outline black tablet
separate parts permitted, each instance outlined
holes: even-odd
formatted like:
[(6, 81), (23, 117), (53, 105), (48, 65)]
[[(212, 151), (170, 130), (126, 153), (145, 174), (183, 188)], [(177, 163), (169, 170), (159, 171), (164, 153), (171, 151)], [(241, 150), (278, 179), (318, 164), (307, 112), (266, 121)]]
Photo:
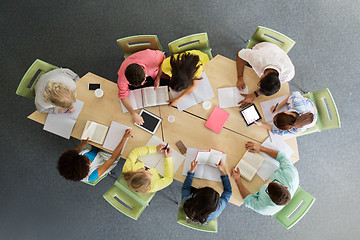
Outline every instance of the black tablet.
[(241, 114), (247, 125), (248, 126), (252, 125), (253, 124), (257, 121), (261, 120), (262, 118), (259, 112), (254, 104), (252, 104), (246, 107), (241, 110), (240, 111)]
[(134, 123), (135, 125), (152, 134), (156, 134), (155, 133), (159, 126), (162, 120), (161, 118), (143, 109), (142, 109), (139, 115), (143, 118), (144, 121), (143, 125), (140, 125), (136, 123)]

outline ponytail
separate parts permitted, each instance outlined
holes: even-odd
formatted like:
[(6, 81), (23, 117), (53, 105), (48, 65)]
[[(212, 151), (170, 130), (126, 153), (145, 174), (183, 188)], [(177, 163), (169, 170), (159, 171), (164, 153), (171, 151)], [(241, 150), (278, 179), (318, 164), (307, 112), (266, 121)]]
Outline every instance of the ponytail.
[(276, 114), (273, 120), (275, 126), (281, 130), (288, 130), (292, 128), (300, 128), (311, 123), (312, 123), (314, 116), (312, 113), (308, 112), (300, 115), (296, 113), (296, 117), (292, 115), (282, 112), (280, 113)]

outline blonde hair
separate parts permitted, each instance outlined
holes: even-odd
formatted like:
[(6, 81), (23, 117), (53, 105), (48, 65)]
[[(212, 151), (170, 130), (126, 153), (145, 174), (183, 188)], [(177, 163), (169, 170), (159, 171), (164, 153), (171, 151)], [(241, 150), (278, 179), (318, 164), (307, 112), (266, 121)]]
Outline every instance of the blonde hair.
[(70, 108), (76, 100), (75, 97), (75, 91), (71, 90), (68, 86), (65, 86), (61, 83), (53, 82), (49, 81), (51, 82), (48, 82), (45, 88), (44, 94), (44, 98), (45, 100), (50, 102), (57, 107), (62, 108)]
[(123, 173), (124, 177), (128, 185), (128, 187), (134, 191), (143, 193), (147, 193), (148, 192), (150, 188), (151, 180), (147, 175), (145, 172), (125, 172), (127, 173)]

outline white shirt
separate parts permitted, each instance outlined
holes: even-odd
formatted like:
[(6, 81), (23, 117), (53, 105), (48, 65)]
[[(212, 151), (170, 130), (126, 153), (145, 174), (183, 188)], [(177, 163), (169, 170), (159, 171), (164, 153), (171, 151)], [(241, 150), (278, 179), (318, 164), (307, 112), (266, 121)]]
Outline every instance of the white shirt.
[(293, 78), (295, 74), (295, 68), (287, 54), (278, 46), (275, 44), (267, 42), (262, 42), (257, 44), (251, 49), (243, 49), (239, 51), (238, 56), (242, 59), (246, 61), (250, 64), (257, 75), (261, 77), (266, 69), (275, 69), (279, 74), (279, 79), (281, 83), (289, 82)]

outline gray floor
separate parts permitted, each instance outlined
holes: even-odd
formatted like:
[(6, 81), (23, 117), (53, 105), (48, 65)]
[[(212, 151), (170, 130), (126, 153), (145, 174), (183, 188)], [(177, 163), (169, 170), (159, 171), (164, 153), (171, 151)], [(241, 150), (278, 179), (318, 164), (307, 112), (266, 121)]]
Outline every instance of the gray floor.
[[(3, 89), (1, 96), (0, 227), (0, 239), (195, 239), (359, 239), (360, 230), (357, 226), (360, 220), (359, 205), (360, 193), (356, 191), (359, 182), (359, 112), (358, 108), (359, 70), (360, 0), (326, 1), (315, 0), (293, 1), (258, 0), (254, 1), (112, 1), (43, 1), (2, 0), (0, 4), (1, 54), (1, 73)], [(288, 232), (274, 218), (262, 216), (244, 207), (228, 206), (219, 218), (219, 231), (216, 236), (184, 228), (176, 223), (177, 206), (165, 197), (172, 195), (169, 188), (159, 192), (137, 222), (119, 213), (102, 199), (102, 194), (113, 184), (113, 179), (107, 177), (95, 187), (66, 181), (60, 177), (56, 169), (57, 158), (63, 151), (76, 145), (77, 139), (67, 140), (43, 131), (41, 126), (25, 117), (35, 109), (32, 101), (14, 94), (21, 78), (36, 57), (58, 66), (69, 67), (81, 76), (90, 71), (115, 82), (117, 78), (117, 71), (123, 59), (122, 52), (116, 44), (116, 38), (139, 34), (157, 34), (164, 48), (168, 54), (167, 43), (185, 35), (207, 31), (214, 56), (218, 54), (234, 59), (238, 50), (245, 46), (244, 40), (250, 37), (258, 25), (269, 27), (289, 36), (298, 42), (289, 54), (296, 68), (296, 74), (292, 82), (310, 91), (329, 87), (338, 107), (342, 124), (341, 128), (298, 138), (300, 161), (295, 165), (299, 169), (301, 186), (316, 197), (316, 202), (304, 218)], [(179, 199), (181, 183), (175, 182), (171, 186)], [(121, 165), (115, 171), (120, 174)]]

